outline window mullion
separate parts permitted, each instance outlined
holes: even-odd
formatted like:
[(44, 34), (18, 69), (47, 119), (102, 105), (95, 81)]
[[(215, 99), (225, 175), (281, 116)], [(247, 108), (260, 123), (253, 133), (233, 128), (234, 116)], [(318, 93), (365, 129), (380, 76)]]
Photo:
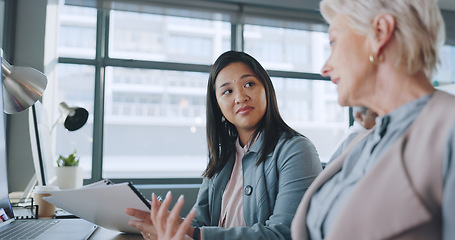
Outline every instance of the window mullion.
[(104, 124), (104, 106), (105, 84), (105, 60), (108, 50), (108, 38), (109, 14), (108, 10), (98, 10), (97, 13), (96, 47), (95, 83), (94, 104), (94, 113), (93, 136), (92, 166), (92, 175), (88, 182), (94, 182), (102, 179), (103, 163), (103, 146)]

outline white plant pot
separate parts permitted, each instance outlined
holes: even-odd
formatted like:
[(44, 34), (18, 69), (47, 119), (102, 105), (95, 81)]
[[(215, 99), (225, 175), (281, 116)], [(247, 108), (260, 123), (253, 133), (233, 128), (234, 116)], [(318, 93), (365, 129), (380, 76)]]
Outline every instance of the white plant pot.
[(63, 167), (56, 167), (56, 173), (57, 179), (56, 183), (59, 188), (62, 189), (73, 189), (82, 187), (83, 183), (82, 173), (82, 169), (78, 166), (65, 166)]

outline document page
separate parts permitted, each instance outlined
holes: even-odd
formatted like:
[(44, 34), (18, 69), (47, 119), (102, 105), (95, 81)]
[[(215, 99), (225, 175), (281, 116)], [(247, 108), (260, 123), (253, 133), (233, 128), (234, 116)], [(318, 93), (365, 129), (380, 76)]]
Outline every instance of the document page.
[(145, 211), (150, 211), (150, 203), (128, 182), (116, 184), (102, 184), (98, 183), (77, 189), (69, 189), (49, 192), (53, 195), (43, 199), (79, 217), (105, 228), (130, 233), (140, 233), (138, 230), (128, 225), (128, 221), (134, 218), (124, 213), (126, 208), (134, 208)]

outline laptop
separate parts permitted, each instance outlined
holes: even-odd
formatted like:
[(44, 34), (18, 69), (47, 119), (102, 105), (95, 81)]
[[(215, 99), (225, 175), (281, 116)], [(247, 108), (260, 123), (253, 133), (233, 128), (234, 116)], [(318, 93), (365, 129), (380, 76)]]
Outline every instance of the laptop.
[(0, 158), (0, 239), (6, 239), (10, 240), (15, 239), (26, 239), (49, 240), (75, 240), (88, 239), (98, 226), (85, 220), (81, 219), (32, 219), (16, 220), (14, 214), (9, 197), (8, 193), (7, 174), (5, 158)]

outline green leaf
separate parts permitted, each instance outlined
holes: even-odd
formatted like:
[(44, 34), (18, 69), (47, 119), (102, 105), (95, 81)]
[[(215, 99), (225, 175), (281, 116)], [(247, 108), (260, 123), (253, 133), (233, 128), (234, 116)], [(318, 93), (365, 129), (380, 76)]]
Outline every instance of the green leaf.
[(79, 162), (79, 158), (76, 154), (76, 150), (74, 150), (74, 152), (67, 157), (65, 157), (61, 155), (59, 155), (59, 157), (56, 162), (59, 167), (66, 166), (78, 166)]

